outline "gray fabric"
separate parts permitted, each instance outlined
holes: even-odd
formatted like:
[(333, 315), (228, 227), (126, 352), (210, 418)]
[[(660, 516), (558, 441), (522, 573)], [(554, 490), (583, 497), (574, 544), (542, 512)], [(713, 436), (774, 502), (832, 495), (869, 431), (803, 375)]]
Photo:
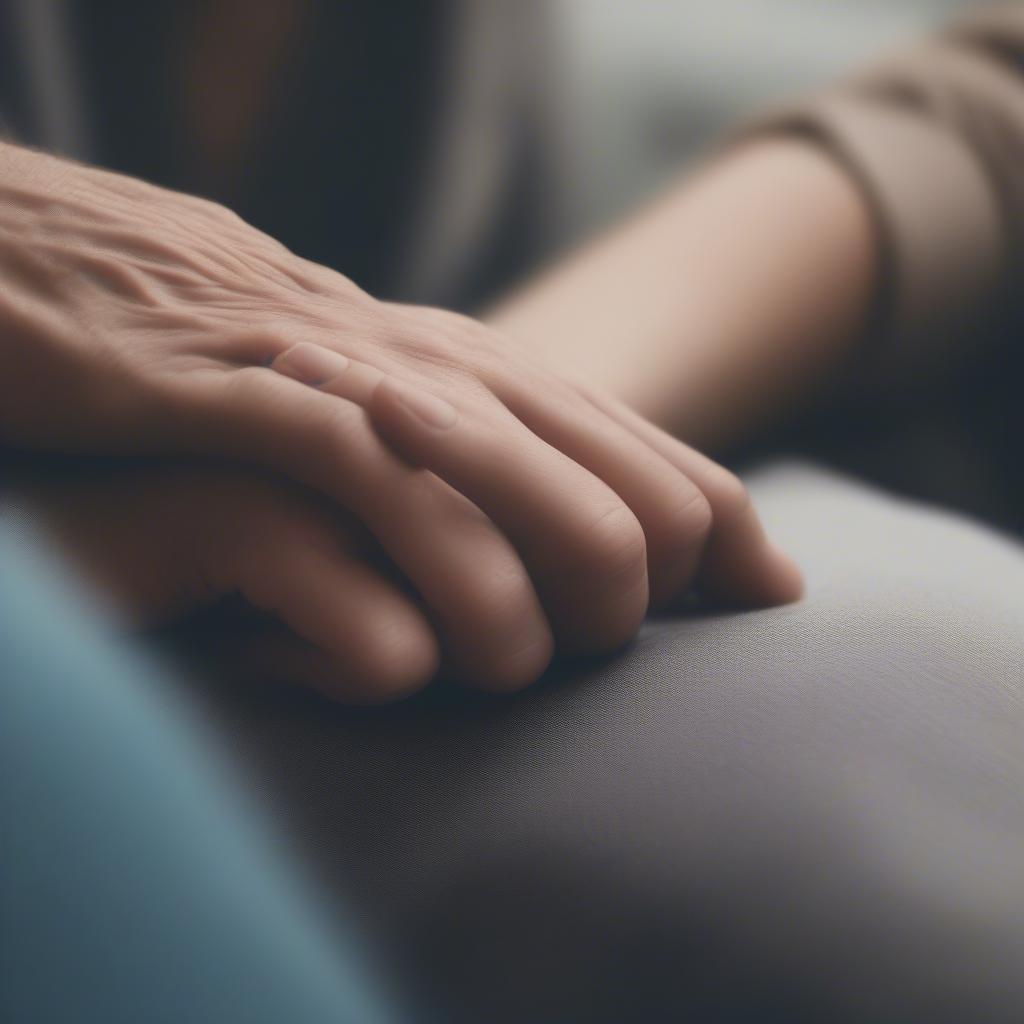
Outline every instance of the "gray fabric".
[(466, 1021), (1023, 1021), (1024, 1015), (1024, 555), (1017, 545), (969, 522), (883, 496), (807, 467), (789, 466), (762, 475), (753, 487), (770, 525), (809, 570), (810, 594), (797, 606), (754, 613), (683, 615), (651, 623), (624, 657), (579, 667), (515, 700), (429, 699), (396, 710), (352, 712), (282, 693), (220, 693), (217, 713), (256, 778), (309, 851), (330, 890), (354, 903), (424, 1009), (423, 1019)]

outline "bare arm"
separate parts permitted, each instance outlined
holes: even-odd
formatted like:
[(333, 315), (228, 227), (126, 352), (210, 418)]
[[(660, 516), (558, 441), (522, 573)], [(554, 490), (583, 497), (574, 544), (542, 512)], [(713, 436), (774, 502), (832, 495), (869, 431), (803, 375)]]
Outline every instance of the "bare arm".
[(940, 36), (894, 56), (822, 95), (764, 118), (739, 144), (623, 226), (504, 302), (492, 314), (494, 323), (594, 384), (611, 390), (639, 411), (697, 444), (719, 445), (741, 437), (766, 418), (812, 391), (847, 358), (864, 358), (858, 346), (875, 343), (880, 373), (956, 357), (956, 334), (977, 312), (1013, 296), (1024, 260), (1024, 6), (1017, 4), (976, 14)]
[(513, 297), (494, 312), (493, 323), (599, 387), (612, 391), (646, 417), (697, 444), (720, 444), (737, 436), (808, 387), (834, 366), (859, 332), (869, 304), (877, 262), (870, 215), (856, 187), (830, 159), (803, 142), (773, 139), (744, 147), (652, 204), (640, 215)]

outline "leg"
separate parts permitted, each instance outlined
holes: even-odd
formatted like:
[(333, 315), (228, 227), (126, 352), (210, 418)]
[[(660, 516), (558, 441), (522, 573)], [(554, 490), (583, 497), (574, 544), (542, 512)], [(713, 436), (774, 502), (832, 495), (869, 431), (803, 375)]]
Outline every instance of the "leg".
[(0, 520), (0, 948), (0, 1019), (41, 1024), (231, 1022), (317, 1024), (390, 1020), (359, 975), (334, 931), (308, 903), (308, 895), (206, 745), (151, 663), (121, 649), (70, 595), (26, 537)]
[(512, 701), (418, 702), (398, 710), (351, 712), (279, 695), (226, 703), (233, 727), (262, 779), (318, 859), (331, 887), (357, 903), (409, 972), (410, 986), (446, 1020), (1015, 1021), (1024, 1017), (1024, 555), (1013, 543), (958, 519), (893, 500), (807, 468), (791, 467), (764, 476), (753, 488), (768, 521), (809, 572), (810, 596), (797, 606), (754, 613), (683, 616), (652, 623), (623, 658), (566, 672), (566, 677)]

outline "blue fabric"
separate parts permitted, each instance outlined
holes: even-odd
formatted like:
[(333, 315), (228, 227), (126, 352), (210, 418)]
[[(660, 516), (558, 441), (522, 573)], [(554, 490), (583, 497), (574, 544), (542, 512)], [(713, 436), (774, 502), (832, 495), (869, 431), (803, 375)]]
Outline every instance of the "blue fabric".
[(19, 527), (0, 521), (0, 887), (0, 1018), (23, 1023), (214, 1022), (382, 1022), (394, 1019), (371, 993), (349, 950), (318, 916), (297, 873), (224, 772), (184, 708), (173, 701), (152, 664), (120, 646)]

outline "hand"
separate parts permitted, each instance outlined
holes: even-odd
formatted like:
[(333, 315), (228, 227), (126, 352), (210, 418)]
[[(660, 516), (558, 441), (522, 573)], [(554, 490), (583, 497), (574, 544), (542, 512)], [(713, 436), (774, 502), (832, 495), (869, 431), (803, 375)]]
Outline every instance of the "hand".
[(82, 479), (52, 481), (19, 489), (14, 504), (133, 626), (156, 625), (237, 594), (251, 605), (275, 616), (292, 631), (267, 629), (254, 638), (254, 648), (242, 653), (246, 662), (316, 688), (335, 699), (360, 702), (391, 700), (404, 696), (426, 684), (438, 669), (440, 654), (434, 630), (416, 601), (398, 585), (364, 531), (316, 496), (252, 472), (153, 465), (130, 473), (119, 469)]
[(256, 461), (332, 497), (366, 526), (422, 598), (460, 673), (516, 686), (533, 680), (547, 664), (554, 642), (567, 651), (610, 650), (632, 636), (649, 603), (667, 601), (695, 582), (741, 604), (786, 601), (800, 593), (799, 573), (768, 543), (740, 484), (727, 472), (598, 396), (586, 394), (474, 321), (441, 311), (393, 306), (376, 301), (339, 274), (300, 259), (218, 205), (6, 146), (0, 150), (0, 268), (6, 287), (0, 310), (6, 340), (0, 351), (0, 428), (7, 443), (77, 450), (192, 453)]

